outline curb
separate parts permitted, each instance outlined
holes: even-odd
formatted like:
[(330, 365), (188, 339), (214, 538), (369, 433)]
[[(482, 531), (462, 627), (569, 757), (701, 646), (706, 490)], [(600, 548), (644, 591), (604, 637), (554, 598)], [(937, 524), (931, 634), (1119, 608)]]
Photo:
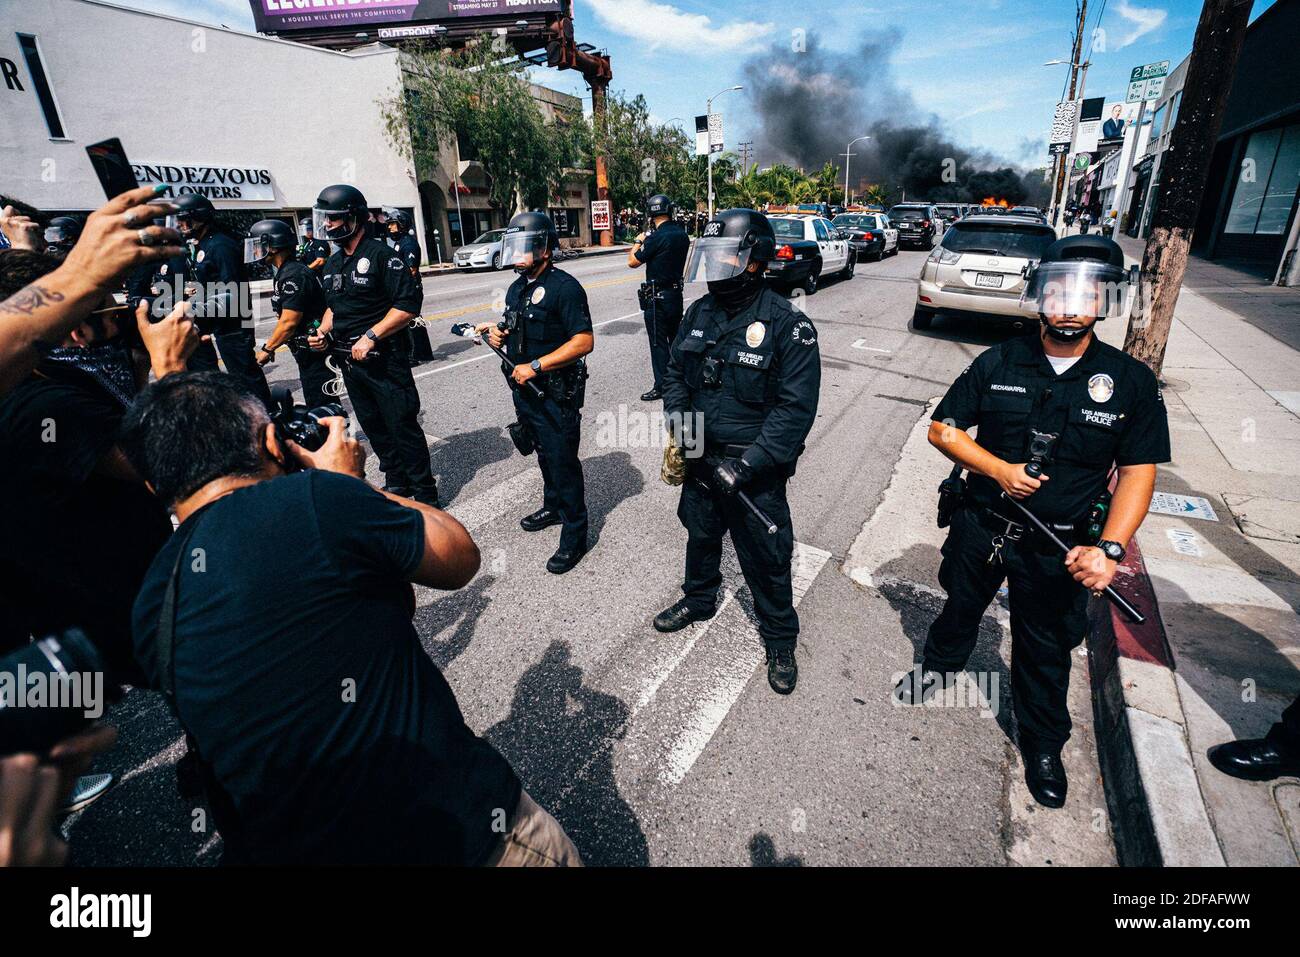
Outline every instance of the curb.
[(1092, 602), (1088, 640), (1096, 733), (1103, 779), (1119, 860), (1122, 866), (1226, 866), (1204, 802), (1188, 742), (1186, 722), (1174, 674), (1174, 663), (1154, 589), (1136, 537), (1116, 576), (1117, 589), (1148, 617), (1143, 626), (1131, 623), (1107, 601)]

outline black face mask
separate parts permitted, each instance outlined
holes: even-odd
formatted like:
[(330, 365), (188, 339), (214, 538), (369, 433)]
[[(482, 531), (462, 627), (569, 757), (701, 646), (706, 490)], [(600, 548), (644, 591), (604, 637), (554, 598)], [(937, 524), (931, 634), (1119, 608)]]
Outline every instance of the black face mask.
[(1084, 327), (1063, 329), (1053, 326), (1046, 318), (1040, 316), (1040, 320), (1048, 337), (1059, 343), (1068, 344), (1076, 342), (1085, 337), (1095, 326), (1096, 320)]
[(738, 313), (754, 301), (765, 285), (762, 272), (751, 272), (747, 270), (737, 276), (724, 280), (711, 281), (707, 283), (710, 294), (719, 305), (728, 313), (733, 315)]

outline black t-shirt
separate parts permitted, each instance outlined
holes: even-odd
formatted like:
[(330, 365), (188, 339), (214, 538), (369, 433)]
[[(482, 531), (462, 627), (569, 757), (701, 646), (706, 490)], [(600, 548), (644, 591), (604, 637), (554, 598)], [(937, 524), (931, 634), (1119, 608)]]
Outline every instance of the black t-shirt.
[[(1011, 464), (1029, 461), (1030, 430), (1059, 435), (1044, 471), (1050, 478), (1024, 504), (1046, 522), (1074, 523), (1105, 488), (1111, 465), (1159, 464), (1170, 460), (1170, 441), (1166, 411), (1156, 377), (1144, 364), (1094, 337), (1087, 351), (1071, 368), (1058, 376), (1052, 369), (1038, 336), (1018, 337), (984, 352), (959, 376), (933, 414), (933, 419), (964, 430), (977, 426), (976, 443)], [(1014, 517), (1009, 506), (999, 505), (1001, 489), (992, 479), (972, 474), (968, 491), (976, 505), (992, 508)]]
[(506, 351), (515, 362), (527, 363), (550, 353), (579, 334), (592, 332), (593, 328), (586, 291), (574, 277), (551, 265), (534, 281), (529, 281), (526, 276), (519, 276), (507, 290), (505, 307), (519, 314), (519, 326), (507, 339)]
[(412, 275), (399, 255), (383, 241), (365, 237), (350, 256), (338, 247), (323, 267), (322, 283), (328, 308), (333, 311), (333, 333), (335, 338), (346, 341), (354, 340), (384, 318), (391, 308), (418, 315), (423, 305), (423, 288)]
[(674, 222), (669, 222), (657, 228), (646, 238), (635, 258), (646, 264), (646, 279), (660, 285), (670, 285), (682, 281), (690, 243), (689, 237), (681, 226)]
[(325, 309), (324, 295), (316, 275), (304, 263), (290, 260), (276, 272), (273, 282), (271, 305), (277, 318), (286, 309), (299, 312), (303, 317), (297, 331), (301, 335), (309, 331), (314, 323), (322, 317)]
[(495, 846), (494, 813), (513, 814), (521, 787), (508, 762), (466, 726), (450, 686), (423, 650), (411, 621), (410, 577), (424, 554), (423, 519), (417, 511), (396, 505), (357, 479), (311, 470), (238, 489), (191, 516), (155, 562), (135, 604), (135, 640), (141, 664), (156, 683), (155, 636), (163, 596), (182, 548), (175, 618), (175, 688), (178, 713), (235, 812), (236, 820), (216, 822), (239, 858), (261, 863), (480, 863)]
[(152, 560), (173, 531), (167, 512), (143, 485), (95, 474), (96, 466), (113, 445), (125, 409), (97, 384), (32, 376), (0, 399), (0, 524), (0, 604), (7, 608), (9, 634), (0, 638), (0, 644), (43, 636), (68, 627), (80, 627), (101, 650), (119, 680), (137, 684), (142, 676), (135, 665), (131, 639), (131, 605)]

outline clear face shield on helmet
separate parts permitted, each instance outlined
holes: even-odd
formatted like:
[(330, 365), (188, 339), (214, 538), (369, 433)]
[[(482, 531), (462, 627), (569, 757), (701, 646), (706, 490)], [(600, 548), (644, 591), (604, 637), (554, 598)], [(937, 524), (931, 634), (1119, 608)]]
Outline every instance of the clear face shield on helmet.
[(698, 281), (717, 282), (733, 279), (746, 271), (751, 260), (752, 247), (741, 249), (741, 237), (706, 236), (696, 241), (685, 270), (685, 281), (689, 283)]
[(337, 243), (345, 242), (359, 229), (365, 217), (352, 209), (328, 210), (313, 207), (313, 231), (315, 236)]
[(269, 235), (244, 238), (243, 261), (246, 264), (259, 263), (272, 253), (272, 248)]
[(70, 245), (75, 242), (76, 237), (71, 230), (61, 226), (49, 226), (44, 231), (44, 239), (46, 243), (53, 246), (66, 245)]
[(521, 231), (507, 232), (503, 240), (502, 253), (502, 261), (513, 265), (518, 271), (526, 271), (538, 264), (545, 255), (549, 247), (549, 234), (544, 231)]
[(1108, 318), (1121, 318), (1128, 313), (1137, 291), (1137, 283), (1132, 272), (1126, 273), (1122, 268), (1093, 260), (1082, 259), (1042, 263), (1031, 267), (1021, 300), (1022, 308), (1048, 318), (1067, 318), (1101, 320)]

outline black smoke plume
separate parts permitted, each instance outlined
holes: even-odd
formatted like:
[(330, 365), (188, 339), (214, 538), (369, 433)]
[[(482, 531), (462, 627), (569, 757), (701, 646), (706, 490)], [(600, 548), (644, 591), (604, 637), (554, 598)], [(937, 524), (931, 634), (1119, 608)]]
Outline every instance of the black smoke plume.
[(892, 29), (864, 37), (855, 52), (839, 53), (823, 49), (816, 34), (809, 32), (802, 53), (782, 42), (750, 58), (744, 66), (745, 89), (754, 113), (756, 156), (763, 165), (784, 161), (812, 172), (830, 161), (843, 169), (845, 145), (856, 135), (869, 134), (872, 139), (855, 144), (850, 174), (857, 190), (867, 183), (880, 183), (890, 188), (892, 202), (903, 197), (933, 201), (980, 202), (989, 197), (1043, 206), (1050, 192), (1040, 172), (1018, 170), (985, 152), (959, 146), (947, 138), (937, 117), (920, 112), (910, 94), (893, 81), (891, 59), (901, 40), (900, 30)]

